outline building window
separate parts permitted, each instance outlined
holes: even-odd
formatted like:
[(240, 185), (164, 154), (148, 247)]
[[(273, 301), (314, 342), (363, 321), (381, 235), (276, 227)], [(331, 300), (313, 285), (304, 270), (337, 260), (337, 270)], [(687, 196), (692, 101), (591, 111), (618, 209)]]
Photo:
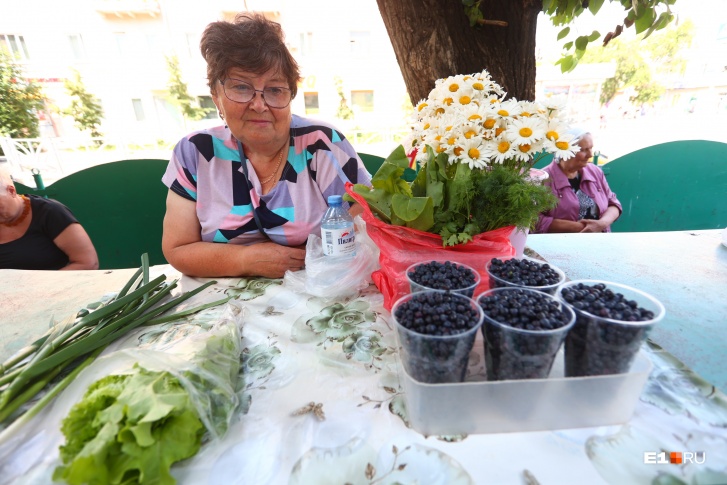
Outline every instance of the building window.
[(319, 114), (319, 101), (317, 92), (305, 92), (304, 94), (305, 114)]
[(363, 112), (368, 112), (373, 111), (374, 107), (374, 92), (371, 90), (360, 90), (356, 91), (351, 91), (351, 100), (352, 106)]
[(0, 34), (0, 49), (3, 48), (20, 60), (25, 61), (29, 60), (29, 54), (23, 35), (5, 34)]
[(213, 101), (211, 96), (199, 96), (198, 99), (199, 106), (202, 108), (207, 109), (207, 111), (202, 119), (219, 119), (217, 108)]
[(143, 104), (141, 99), (136, 98), (132, 99), (132, 103), (135, 115), (136, 121), (143, 121), (146, 119)]
[(350, 31), (350, 53), (353, 55), (366, 57), (370, 54), (370, 32), (366, 31)]
[(300, 33), (299, 40), (300, 38), (300, 51), (301, 55), (305, 56), (313, 54), (313, 32), (307, 32), (305, 33)]
[(85, 49), (82, 37), (80, 34), (71, 34), (68, 36), (72, 57), (76, 60), (83, 60), (86, 56)]
[(117, 53), (118, 57), (125, 58), (129, 56), (130, 54), (129, 42), (127, 34), (124, 32), (114, 32), (113, 35)]

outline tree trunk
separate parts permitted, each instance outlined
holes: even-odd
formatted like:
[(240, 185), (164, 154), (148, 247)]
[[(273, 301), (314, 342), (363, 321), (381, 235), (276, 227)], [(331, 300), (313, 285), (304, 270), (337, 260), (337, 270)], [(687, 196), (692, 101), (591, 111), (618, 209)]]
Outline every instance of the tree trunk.
[(535, 48), (537, 17), (542, 8), (542, 0), (483, 0), (481, 8), (486, 20), (507, 21), (507, 26), (486, 25), (471, 27), (460, 0), (376, 0), (393, 46), (408, 91), (413, 104), (427, 97), (437, 79), (459, 74), (475, 73), (486, 69), (495, 81), (507, 91), (508, 96), (523, 100), (533, 100), (535, 92)]

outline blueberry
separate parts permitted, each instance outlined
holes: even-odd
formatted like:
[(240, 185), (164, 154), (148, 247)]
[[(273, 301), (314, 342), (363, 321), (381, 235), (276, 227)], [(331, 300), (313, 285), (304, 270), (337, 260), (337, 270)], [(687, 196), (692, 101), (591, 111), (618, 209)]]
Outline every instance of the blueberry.
[[(490, 288), (513, 286), (542, 287), (557, 285), (560, 281), (560, 275), (547, 263), (542, 264), (534, 261), (524, 259), (520, 260), (517, 259), (501, 260), (497, 258), (493, 258), (488, 269), (489, 273), (497, 278), (490, 278)], [(509, 285), (503, 281), (510, 283)]]

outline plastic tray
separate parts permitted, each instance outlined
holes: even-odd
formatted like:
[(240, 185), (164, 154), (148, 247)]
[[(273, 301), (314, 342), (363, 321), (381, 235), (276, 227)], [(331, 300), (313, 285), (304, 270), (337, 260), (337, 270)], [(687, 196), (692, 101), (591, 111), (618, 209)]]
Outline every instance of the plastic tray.
[[(640, 351), (628, 373), (602, 376), (564, 378), (563, 370), (563, 354), (562, 349), (557, 356), (550, 375), (547, 379), (466, 382), (453, 384), (429, 384), (416, 381), (400, 365), (400, 373), (405, 395), (409, 422), (415, 430), (425, 435), (445, 435), (537, 431), (609, 425), (625, 423), (630, 419), (653, 365), (644, 351)], [(481, 333), (477, 339), (473, 353), (478, 353), (479, 371), (475, 366), (475, 375), (484, 375)]]

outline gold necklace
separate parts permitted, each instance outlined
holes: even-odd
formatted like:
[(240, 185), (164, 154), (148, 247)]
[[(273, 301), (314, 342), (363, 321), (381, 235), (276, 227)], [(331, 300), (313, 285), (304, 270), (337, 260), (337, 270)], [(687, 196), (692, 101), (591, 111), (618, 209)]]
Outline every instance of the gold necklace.
[(29, 198), (23, 195), (21, 197), (24, 201), (24, 206), (22, 211), (20, 215), (14, 220), (6, 223), (1, 223), (7, 227), (13, 227), (18, 225), (24, 221), (28, 214), (30, 210), (31, 206), (31, 202)]
[(271, 175), (264, 180), (260, 180), (261, 186), (266, 184), (272, 180), (275, 176), (282, 161), (282, 157), (284, 149), (284, 147), (280, 150), (279, 154), (278, 161), (274, 170)]

